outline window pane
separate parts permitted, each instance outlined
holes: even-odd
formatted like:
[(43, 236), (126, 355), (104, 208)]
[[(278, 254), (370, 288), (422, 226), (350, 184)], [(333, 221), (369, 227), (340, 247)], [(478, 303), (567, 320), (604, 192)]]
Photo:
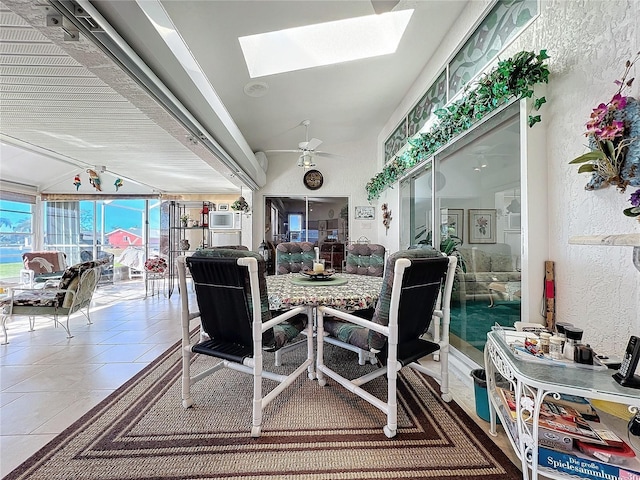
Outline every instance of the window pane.
[(0, 280), (10, 282), (17, 281), (22, 264), (22, 253), (32, 251), (33, 241), (33, 223), (32, 204), (12, 201), (0, 200)]

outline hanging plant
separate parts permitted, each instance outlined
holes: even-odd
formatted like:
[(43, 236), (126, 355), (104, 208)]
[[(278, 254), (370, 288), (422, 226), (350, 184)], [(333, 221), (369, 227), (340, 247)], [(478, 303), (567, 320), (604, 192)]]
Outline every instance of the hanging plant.
[[(430, 131), (408, 140), (409, 148), (400, 156), (387, 163), (381, 172), (371, 179), (366, 186), (369, 201), (379, 198), (382, 192), (400, 179), (403, 174), (418, 164), (430, 158), (436, 151), (444, 146), (456, 136), (467, 130), (475, 123), (513, 98), (533, 98), (533, 86), (539, 83), (548, 83), (549, 70), (544, 61), (549, 58), (545, 49), (538, 54), (526, 51), (519, 52), (510, 59), (499, 62), (496, 68), (482, 77), (473, 87), (467, 86), (461, 99), (433, 112), (439, 118), (437, 123)], [(529, 115), (528, 122), (530, 127), (541, 121), (540, 115)], [(533, 109), (537, 111), (547, 100), (542, 97), (535, 100)]]
[(245, 213), (249, 213), (250, 207), (248, 203), (243, 196), (240, 196), (237, 200), (232, 203), (231, 208), (231, 209), (235, 211), (239, 211)]

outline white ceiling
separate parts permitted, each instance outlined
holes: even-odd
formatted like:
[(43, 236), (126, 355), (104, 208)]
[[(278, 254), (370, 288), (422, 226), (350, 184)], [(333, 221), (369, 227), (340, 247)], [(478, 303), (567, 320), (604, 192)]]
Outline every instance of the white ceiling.
[[(416, 8), (396, 54), (254, 79), (267, 84), (266, 95), (252, 98), (243, 92), (250, 80), (238, 42), (240, 36), (375, 13), (370, 1), (270, 1), (144, 0), (147, 6), (162, 6), (200, 66), (217, 97), (196, 86), (134, 0), (78, 1), (89, 12), (91, 7), (104, 18), (186, 108), (208, 138), (221, 146), (259, 186), (266, 178), (252, 152), (279, 149), (295, 149), (304, 136), (303, 119), (311, 120), (309, 135), (323, 140), (320, 150), (342, 155), (353, 140), (374, 142), (468, 0), (439, 0), (401, 1), (395, 8)], [(190, 141), (190, 131), (168, 113), (82, 33), (78, 42), (65, 42), (60, 27), (46, 26), (47, 14), (58, 13), (47, 4), (23, 0), (4, 0), (0, 5), (0, 98), (1, 180), (33, 185), (40, 191), (55, 193), (76, 192), (72, 183), (74, 174), (83, 172), (82, 194), (90, 191), (85, 169), (106, 166), (103, 182), (105, 193), (114, 193), (113, 181), (120, 176), (125, 183), (118, 193), (226, 193), (236, 191), (241, 183), (237, 175), (200, 142)], [(269, 162), (289, 162), (295, 167), (296, 154), (269, 154)], [(7, 146), (5, 142), (29, 148), (29, 153)]]

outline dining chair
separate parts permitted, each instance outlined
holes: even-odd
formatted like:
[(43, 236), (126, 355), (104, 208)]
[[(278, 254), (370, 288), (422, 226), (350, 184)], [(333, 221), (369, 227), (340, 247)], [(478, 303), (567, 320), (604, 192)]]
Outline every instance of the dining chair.
[[(379, 244), (363, 243), (352, 243), (347, 248), (347, 254), (345, 268), (345, 273), (351, 274), (382, 277), (384, 272), (386, 250), (384, 246)], [(358, 354), (358, 361), (360, 365), (365, 365), (367, 361), (374, 363), (377, 361), (375, 355), (354, 345), (344, 342), (335, 337), (330, 336), (325, 339), (327, 343), (351, 350)], [(350, 312), (355, 315), (366, 318), (371, 318), (374, 312), (372, 308)]]
[[(317, 310), (317, 356), (316, 375), (321, 386), (326, 385), (325, 375), (373, 405), (387, 415), (387, 423), (382, 430), (389, 439), (397, 434), (397, 410), (396, 387), (398, 371), (407, 366), (435, 378), (440, 384), (441, 397), (447, 402), (451, 400), (448, 384), (448, 366), (450, 301), (457, 259), (453, 256), (447, 257), (434, 250), (404, 250), (392, 254), (387, 261), (382, 287), (373, 318), (368, 320), (334, 308), (320, 306)], [(357, 379), (348, 379), (324, 364), (325, 331), (345, 342), (374, 353), (382, 367)], [(376, 397), (361, 386), (381, 376), (387, 376), (387, 399), (383, 400)], [(442, 332), (430, 340), (424, 337), (434, 319), (442, 320)], [(437, 351), (441, 352), (435, 369), (417, 363), (420, 359)]]
[(305, 267), (312, 269), (316, 253), (314, 249), (314, 244), (310, 242), (282, 242), (277, 245), (276, 250), (276, 275), (301, 272)]
[[(194, 401), (190, 386), (225, 367), (253, 376), (252, 420), (251, 437), (260, 437), (263, 410), (273, 399), (307, 370), (310, 378), (314, 378), (313, 361), (312, 325), (307, 307), (296, 307), (274, 317), (268, 308), (264, 260), (258, 253), (243, 250), (213, 249), (195, 252), (191, 257), (179, 256), (176, 261), (181, 295), (182, 355), (182, 403), (185, 408), (191, 407)], [(299, 334), (305, 328), (307, 332), (307, 358), (289, 374), (279, 374), (263, 370), (263, 351), (276, 351)], [(191, 370), (193, 354), (214, 357), (220, 361), (204, 372), (192, 374)], [(189, 304), (189, 294), (186, 287), (187, 267), (194, 281), (197, 310), (192, 309)], [(190, 330), (191, 322), (200, 318), (201, 335), (199, 340), (192, 345)], [(263, 396), (263, 378), (275, 381), (277, 385)]]

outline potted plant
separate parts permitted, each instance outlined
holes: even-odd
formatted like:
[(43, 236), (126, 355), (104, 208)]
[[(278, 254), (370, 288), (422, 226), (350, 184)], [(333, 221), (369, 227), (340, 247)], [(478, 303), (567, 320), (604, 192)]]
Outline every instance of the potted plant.
[(187, 227), (188, 225), (189, 218), (190, 218), (188, 214), (184, 214), (180, 216), (182, 227)]

